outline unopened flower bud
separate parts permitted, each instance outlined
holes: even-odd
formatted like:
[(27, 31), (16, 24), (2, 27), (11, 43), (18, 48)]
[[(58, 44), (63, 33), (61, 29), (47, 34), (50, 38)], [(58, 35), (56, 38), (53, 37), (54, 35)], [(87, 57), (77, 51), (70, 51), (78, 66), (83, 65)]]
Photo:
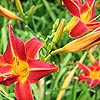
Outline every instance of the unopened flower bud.
[(22, 6), (20, 0), (15, 0), (16, 5), (19, 12), (23, 15), (24, 15)]
[(22, 21), (22, 19), (12, 12), (7, 9), (2, 7), (1, 5), (0, 8), (0, 15), (1, 15), (9, 19), (18, 20)]
[(88, 49), (89, 48), (98, 44), (100, 44), (100, 31), (95, 31), (91, 32), (91, 33), (77, 39), (65, 45), (62, 49), (62, 51), (69, 52), (76, 52)]
[(34, 5), (32, 6), (31, 6), (28, 12), (28, 16), (30, 16), (32, 13), (35, 7)]
[(57, 43), (61, 37), (62, 36), (65, 23), (65, 22), (64, 18), (59, 25), (56, 32), (54, 33), (54, 37), (52, 41), (53, 43)]

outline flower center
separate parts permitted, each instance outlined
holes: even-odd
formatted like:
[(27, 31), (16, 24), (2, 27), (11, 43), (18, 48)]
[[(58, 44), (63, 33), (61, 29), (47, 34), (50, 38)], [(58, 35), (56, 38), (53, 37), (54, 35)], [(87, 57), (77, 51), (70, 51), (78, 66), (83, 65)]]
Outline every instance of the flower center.
[(22, 82), (24, 82), (27, 78), (29, 74), (29, 67), (28, 63), (17, 58), (14, 58), (13, 63), (12, 73), (14, 74), (18, 74), (19, 75), (18, 80)]
[(97, 80), (100, 79), (100, 71), (99, 71), (93, 70), (95, 71), (91, 71), (90, 74), (90, 78)]

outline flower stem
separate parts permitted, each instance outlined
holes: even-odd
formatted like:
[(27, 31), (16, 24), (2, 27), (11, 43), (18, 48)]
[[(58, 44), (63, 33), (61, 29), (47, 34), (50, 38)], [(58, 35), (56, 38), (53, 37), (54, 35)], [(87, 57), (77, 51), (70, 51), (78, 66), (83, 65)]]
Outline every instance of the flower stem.
[(58, 49), (57, 49), (51, 52), (45, 59), (45, 61), (48, 61), (50, 58), (52, 56), (61, 52), (62, 52), (62, 48)]
[(95, 88), (95, 96), (94, 100), (97, 100), (97, 98), (98, 86)]

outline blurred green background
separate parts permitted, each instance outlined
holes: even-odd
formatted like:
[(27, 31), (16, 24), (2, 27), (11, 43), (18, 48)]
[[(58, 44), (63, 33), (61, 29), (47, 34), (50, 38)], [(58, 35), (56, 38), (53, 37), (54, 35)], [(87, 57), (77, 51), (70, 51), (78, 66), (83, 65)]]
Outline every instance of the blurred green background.
[[(52, 31), (52, 29), (53, 25), (57, 18), (59, 18), (60, 21), (64, 18), (66, 22), (66, 24), (70, 21), (71, 17), (72, 17), (66, 9), (65, 7), (60, 4), (59, 0), (21, 0), (22, 6), (25, 14), (27, 15), (30, 8), (33, 4), (35, 6), (33, 11), (31, 15), (26, 21), (25, 23), (14, 20), (10, 20), (1, 16), (0, 17), (0, 51), (1, 55), (5, 50), (8, 42), (8, 29), (6, 25), (7, 23), (11, 23), (13, 26), (13, 30), (16, 35), (16, 36), (25, 41), (33, 37), (36, 37), (41, 40), (48, 38), (46, 37), (50, 38)], [(56, 62), (54, 63), (59, 66), (59, 72), (53, 73), (52, 74), (45, 77), (44, 80), (44, 88), (44, 94), (42, 99), (41, 98), (40, 94), (41, 94), (40, 90), (39, 83), (37, 83), (31, 86), (32, 88), (35, 99), (36, 100), (55, 100), (58, 95), (60, 89), (65, 78), (75, 65), (76, 61), (77, 61), (81, 58), (85, 51), (81, 52), (73, 53), (66, 53), (58, 54), (52, 57), (51, 57), (50, 61), (52, 62)], [(71, 83), (67, 89), (65, 89), (65, 93), (62, 98), (62, 100), (95, 100), (95, 89), (89, 88), (86, 82), (78, 83), (77, 78), (78, 72), (79, 74), (80, 69), (78, 69), (74, 76), (74, 77)], [(9, 87), (7, 87), (3, 85), (0, 85), (1, 86), (0, 95), (0, 100), (15, 100), (14, 88), (13, 84)], [(18, 11), (14, 0), (0, 0), (0, 5), (8, 9), (13, 12), (20, 17), (23, 18), (23, 17)], [(67, 31), (61, 38), (59, 42), (55, 45), (53, 49), (55, 49), (59, 48), (63, 46), (72, 40), (68, 35)], [(99, 45), (93, 53), (94, 56), (96, 60), (100, 60), (100, 47)], [(87, 65), (91, 64), (90, 59), (89, 61), (88, 55), (84, 61), (84, 63)], [(96, 8), (96, 15), (99, 15), (100, 13), (100, 8)], [(5, 95), (2, 91), (2, 87), (6, 93)], [(100, 100), (100, 95), (98, 95), (98, 96), (97, 100)], [(100, 94), (100, 90), (98, 90), (97, 94), (98, 94)]]

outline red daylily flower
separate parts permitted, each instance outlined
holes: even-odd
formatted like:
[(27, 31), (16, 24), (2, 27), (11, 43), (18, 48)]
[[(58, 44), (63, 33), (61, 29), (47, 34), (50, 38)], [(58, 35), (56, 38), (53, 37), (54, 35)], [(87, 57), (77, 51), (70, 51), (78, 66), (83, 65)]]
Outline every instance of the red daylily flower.
[(35, 59), (37, 53), (40, 48), (42, 47), (43, 43), (38, 40), (39, 39), (33, 38), (29, 40), (25, 43), (21, 40), (19, 39), (13, 34), (12, 27), (9, 23), (8, 25), (9, 31), (9, 40), (7, 48), (3, 55), (0, 55), (0, 84), (3, 84), (9, 86), (10, 84), (15, 83), (15, 93), (17, 100), (34, 100), (34, 98), (32, 96), (32, 92), (30, 87), (30, 83), (34, 83), (38, 81), (38, 80), (44, 76), (45, 76), (53, 72), (56, 72), (58, 70), (57, 66), (56, 66), (52, 63), (42, 62), (38, 60)]
[[(73, 18), (71, 19), (74, 19), (69, 22), (72, 23), (73, 23), (73, 24), (72, 24), (70, 30), (68, 26), (66, 26), (66, 30), (69, 30), (70, 31), (70, 35), (72, 38), (76, 38), (81, 36), (83, 35), (90, 30), (93, 30), (100, 26), (100, 21), (99, 23), (96, 19), (95, 21), (94, 15), (95, 16), (94, 6), (95, 4), (95, 0), (87, 0), (83, 3), (82, 4), (82, 0), (62, 0), (64, 4), (68, 10), (73, 16)], [(74, 23), (73, 22), (71, 22), (75, 19)]]
[(80, 63), (79, 62), (79, 67), (85, 72), (82, 74), (80, 74), (78, 78), (79, 78), (79, 82), (84, 81), (84, 80), (88, 82), (86, 83), (88, 83), (90, 87), (94, 87), (98, 85), (99, 83), (100, 85), (100, 61), (95, 61), (93, 65), (89, 66), (86, 66)]

